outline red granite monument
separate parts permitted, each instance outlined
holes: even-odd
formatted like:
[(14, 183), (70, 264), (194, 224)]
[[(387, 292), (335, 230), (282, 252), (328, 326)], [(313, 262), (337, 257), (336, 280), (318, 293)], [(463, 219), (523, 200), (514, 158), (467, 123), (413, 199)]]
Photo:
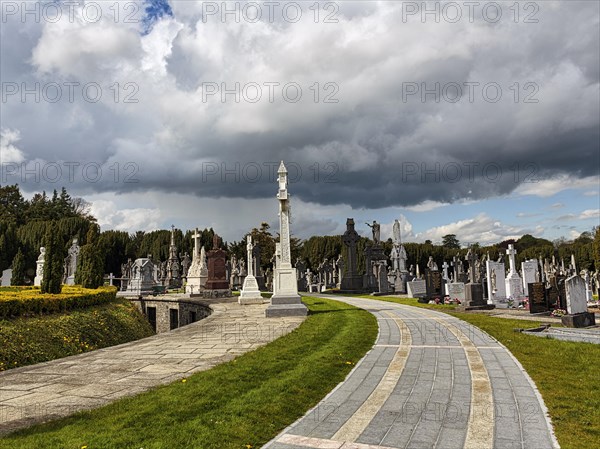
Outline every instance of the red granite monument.
[(213, 249), (207, 252), (208, 272), (208, 278), (206, 284), (205, 289), (210, 290), (229, 290), (229, 283), (227, 279), (226, 264), (226, 259), (227, 253), (223, 250), (219, 248), (220, 242), (220, 238), (216, 233), (213, 238)]

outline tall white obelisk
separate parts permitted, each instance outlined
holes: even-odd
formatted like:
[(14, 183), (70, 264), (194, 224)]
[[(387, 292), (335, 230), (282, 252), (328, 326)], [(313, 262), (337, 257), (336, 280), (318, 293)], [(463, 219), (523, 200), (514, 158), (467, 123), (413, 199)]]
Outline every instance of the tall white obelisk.
[(297, 280), (296, 269), (292, 267), (291, 261), (290, 244), (290, 206), (287, 188), (288, 185), (287, 170), (282, 160), (278, 170), (278, 178), (279, 190), (277, 196), (279, 203), (280, 239), (279, 244), (281, 253), (273, 273), (274, 278), (273, 282), (274, 290), (270, 305), (265, 312), (267, 317), (292, 316), (303, 316), (307, 315), (307, 308), (302, 302), (297, 287)]

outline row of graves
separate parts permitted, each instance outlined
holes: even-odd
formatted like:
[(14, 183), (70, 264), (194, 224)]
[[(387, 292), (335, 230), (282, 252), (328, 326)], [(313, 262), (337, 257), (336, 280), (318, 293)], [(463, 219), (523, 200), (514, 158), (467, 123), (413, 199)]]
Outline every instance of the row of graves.
[[(80, 247), (78, 243), (78, 238), (74, 237), (72, 243), (68, 250), (67, 255), (64, 260), (63, 276), (62, 283), (66, 285), (75, 285), (75, 278), (80, 252)], [(45, 247), (41, 247), (39, 255), (36, 264), (36, 269), (33, 286), (41, 286), (45, 262), (45, 257), (46, 251)], [(10, 281), (12, 274), (12, 269), (3, 270), (1, 285), (6, 286), (10, 285)]]
[[(349, 218), (343, 240), (347, 253), (347, 268), (338, 258), (339, 280), (337, 286), (341, 293), (369, 292), (377, 295), (394, 293), (416, 298), (421, 302), (456, 303), (466, 310), (498, 308), (512, 308), (529, 309), (529, 313), (562, 316), (563, 324), (570, 327), (584, 327), (596, 324), (594, 314), (588, 312), (588, 305), (594, 304), (593, 294), (598, 294), (600, 287), (600, 277), (598, 272), (590, 273), (586, 270), (577, 273), (574, 255), (568, 268), (562, 260), (559, 266), (554, 257), (550, 260), (529, 260), (522, 262), (520, 274), (517, 268), (515, 247), (511, 244), (506, 251), (509, 262), (509, 269), (507, 275), (502, 255), (497, 261), (492, 261), (488, 254), (481, 257), (470, 247), (463, 261), (458, 254), (448, 263), (444, 260), (441, 272), (431, 256), (422, 275), (412, 264), (407, 270), (406, 252), (400, 240), (400, 225), (396, 219), (393, 229), (393, 248), (390, 256), (392, 264), (390, 268), (382, 247), (377, 222), (372, 223), (373, 244), (365, 249), (365, 275), (357, 274), (357, 245), (359, 237), (354, 227), (354, 220)], [(319, 271), (319, 286), (329, 287), (322, 279)]]

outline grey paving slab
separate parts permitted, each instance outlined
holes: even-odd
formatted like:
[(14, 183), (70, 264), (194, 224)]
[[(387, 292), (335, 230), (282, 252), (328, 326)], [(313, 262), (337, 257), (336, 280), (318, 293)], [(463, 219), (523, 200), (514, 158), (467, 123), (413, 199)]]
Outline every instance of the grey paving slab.
[[(272, 449), (297, 448), (355, 448), (359, 449), (398, 448), (468, 448), (473, 449), (496, 448), (558, 448), (544, 404), (532, 381), (510, 352), (492, 337), (475, 327), (454, 317), (439, 312), (366, 299), (334, 296), (334, 298), (368, 310), (376, 316), (379, 326), (379, 336), (373, 348), (338, 387), (316, 407), (264, 447)], [(391, 389), (389, 383), (392, 379), (395, 383)], [(402, 332), (410, 334), (407, 340)], [(398, 356), (401, 352), (404, 356), (401, 361)]]
[(11, 370), (0, 373), (0, 435), (35, 423), (66, 416), (75, 412), (100, 406), (120, 398), (145, 391), (155, 386), (171, 382), (231, 360), (238, 355), (254, 349), (290, 332), (301, 324), (303, 317), (283, 318), (265, 318), (266, 304), (241, 306), (234, 299), (209, 302), (213, 312), (208, 318), (170, 332), (157, 335), (144, 339), (75, 356)]

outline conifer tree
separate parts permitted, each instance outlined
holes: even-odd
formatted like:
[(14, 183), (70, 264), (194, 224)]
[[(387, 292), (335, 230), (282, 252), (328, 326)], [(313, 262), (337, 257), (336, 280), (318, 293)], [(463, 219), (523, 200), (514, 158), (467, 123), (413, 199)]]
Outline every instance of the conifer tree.
[(25, 259), (23, 254), (20, 248), (19, 248), (13, 260), (12, 265), (12, 270), (11, 285), (16, 286), (20, 286), (25, 285)]
[(64, 265), (65, 251), (64, 244), (58, 234), (55, 223), (48, 225), (44, 240), (44, 245), (46, 250), (45, 257), (42, 283), (41, 284), (41, 292), (57, 294), (61, 292), (62, 288), (62, 281), (64, 273)]
[(75, 283), (80, 285), (85, 288), (97, 288), (103, 284), (104, 266), (104, 253), (101, 242), (99, 240), (99, 228), (97, 224), (92, 224), (87, 232), (86, 245), (82, 246), (75, 278)]

